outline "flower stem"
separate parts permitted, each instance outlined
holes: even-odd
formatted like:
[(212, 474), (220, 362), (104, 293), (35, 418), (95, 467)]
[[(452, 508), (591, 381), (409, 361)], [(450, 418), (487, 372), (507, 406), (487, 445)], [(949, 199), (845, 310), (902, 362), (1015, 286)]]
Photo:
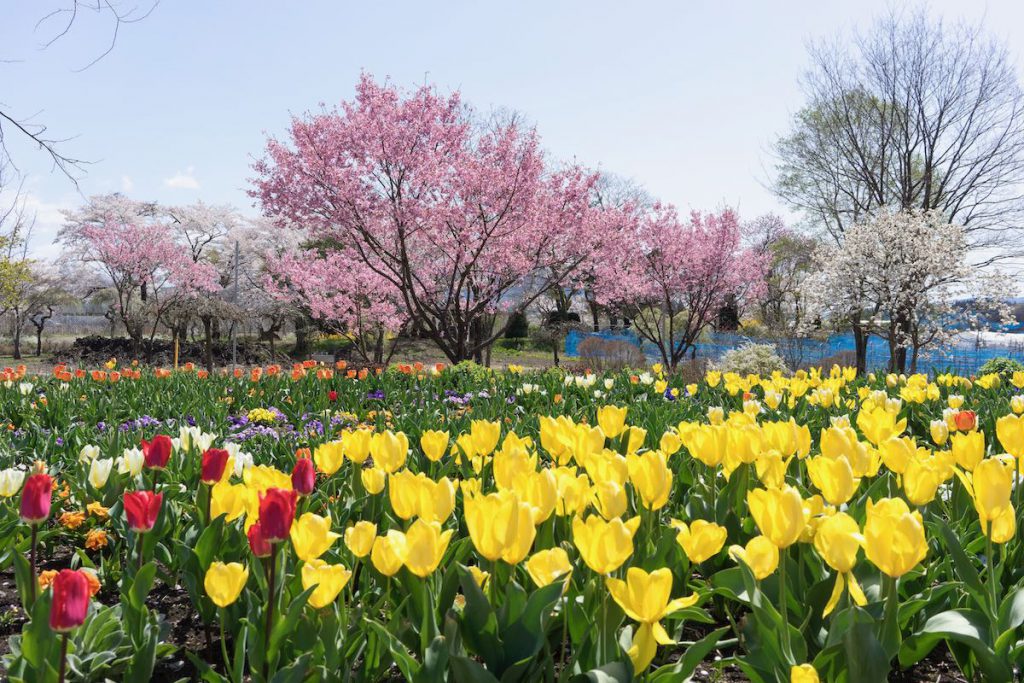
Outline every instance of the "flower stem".
[(30, 607), (34, 604), (36, 600), (38, 585), (36, 557), (38, 528), (36, 524), (32, 522), (31, 526), (30, 555), (30, 576), (31, 580), (29, 589), (30, 593)]
[(269, 649), (270, 637), (273, 621), (274, 606), (276, 601), (276, 576), (277, 554), (280, 543), (274, 543), (272, 546), (269, 569), (268, 590), (268, 600), (264, 638), (264, 655), (263, 676), (265, 680), (269, 680), (270, 666), (270, 654)]
[(68, 645), (68, 634), (66, 632), (62, 634), (60, 659), (58, 681), (60, 683), (64, 683), (66, 674), (66, 665)]
[(790, 644), (790, 640), (787, 597), (787, 583), (786, 564), (787, 554), (786, 549), (780, 549), (779, 574), (779, 589), (780, 611), (783, 628), (782, 640), (785, 651), (787, 654), (791, 651)]
[(225, 671), (229, 680), (234, 680), (234, 676), (232, 671), (226, 643), (225, 630), (224, 623), (226, 615), (224, 608), (220, 608), (219, 628), (220, 632), (220, 645)]

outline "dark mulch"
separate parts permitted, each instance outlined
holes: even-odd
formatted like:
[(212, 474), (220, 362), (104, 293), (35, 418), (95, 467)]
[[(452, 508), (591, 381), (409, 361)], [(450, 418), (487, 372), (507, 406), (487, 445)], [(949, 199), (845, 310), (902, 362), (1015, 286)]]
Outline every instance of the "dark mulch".
[[(216, 632), (212, 639), (213, 650), (208, 649), (203, 626), (184, 589), (165, 585), (158, 582), (147, 600), (148, 606), (163, 615), (170, 628), (168, 641), (178, 648), (174, 655), (159, 661), (151, 681), (155, 683), (171, 683), (180, 679), (197, 680), (197, 671), (185, 655), (186, 650), (196, 653), (206, 662), (220, 662), (220, 652)], [(894, 671), (888, 679), (894, 683), (967, 683), (944, 644), (940, 644), (926, 659), (906, 671)], [(0, 572), (0, 656), (9, 653), (8, 638), (21, 632), (26, 620), (20, 605), (13, 572)], [(735, 652), (728, 649), (714, 651), (697, 669), (693, 680), (708, 683), (735, 683), (748, 680), (739, 668), (723, 662)], [(41, 569), (58, 569), (68, 566), (70, 558), (69, 550), (57, 548), (41, 561)], [(685, 628), (683, 640), (697, 641), (718, 627), (712, 625), (693, 624)], [(105, 604), (115, 604), (119, 596), (111, 591), (101, 591), (97, 598)]]
[[(137, 349), (128, 338), (113, 338), (93, 335), (76, 339), (70, 347), (59, 352), (54, 358), (54, 362), (65, 362), (81, 366), (98, 367), (111, 358), (126, 359), (137, 359), (153, 365), (169, 366), (175, 361), (172, 341), (160, 339), (144, 340)], [(273, 361), (268, 345), (244, 340), (237, 344), (237, 362), (242, 365), (261, 365)], [(201, 367), (205, 361), (205, 345), (201, 342), (184, 342), (179, 345), (179, 363), (192, 362)], [(212, 349), (214, 366), (224, 366), (231, 363), (232, 353), (230, 342), (221, 340), (213, 342)]]

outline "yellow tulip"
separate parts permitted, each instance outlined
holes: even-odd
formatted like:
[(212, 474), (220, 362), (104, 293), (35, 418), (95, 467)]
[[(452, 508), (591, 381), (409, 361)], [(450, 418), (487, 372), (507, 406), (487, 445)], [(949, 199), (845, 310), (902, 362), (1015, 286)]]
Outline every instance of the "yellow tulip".
[(854, 478), (852, 469), (849, 462), (845, 456), (841, 455), (835, 458), (819, 456), (806, 460), (807, 470), (813, 484), (822, 494), (825, 500), (834, 505), (841, 505), (849, 501), (856, 489), (858, 483)]
[(893, 437), (879, 444), (879, 452), (886, 467), (891, 471), (900, 475), (904, 474), (910, 461), (916, 457), (917, 446), (912, 437), (905, 437), (899, 438)]
[(906, 418), (897, 420), (896, 414), (882, 408), (876, 408), (870, 409), (865, 406), (857, 415), (857, 425), (868, 440), (876, 446), (880, 446), (884, 442), (903, 433), (906, 428), (907, 422)]
[(822, 616), (826, 616), (833, 611), (842, 596), (844, 585), (848, 585), (850, 594), (856, 604), (862, 607), (867, 602), (862, 590), (852, 572), (856, 562), (858, 552), (865, 540), (855, 520), (844, 512), (840, 512), (823, 520), (818, 526), (814, 539), (815, 548), (824, 561), (837, 573), (836, 584)]
[(490, 576), (489, 572), (485, 571), (474, 565), (467, 567), (470, 573), (478, 587), (482, 589), (484, 588)]
[(756, 474), (764, 486), (771, 488), (778, 488), (784, 485), (786, 472), (792, 456), (785, 457), (778, 450), (772, 449), (760, 454), (754, 462)]
[(627, 453), (634, 453), (640, 449), (645, 443), (647, 434), (647, 430), (636, 426), (631, 426), (628, 431), (627, 448)]
[(438, 462), (444, 455), (448, 448), (450, 438), (448, 432), (433, 430), (427, 430), (422, 433), (420, 439), (420, 445), (426, 457), (432, 462)]
[(1020, 415), (1011, 415), (1007, 414), (999, 418), (996, 422), (996, 429), (997, 437), (1005, 452), (1019, 459), (1024, 457), (1024, 416)]
[(963, 469), (971, 473), (985, 456), (985, 437), (983, 432), (979, 430), (961, 433), (954, 433), (950, 438), (952, 454), (957, 464)]
[(217, 561), (210, 564), (204, 579), (204, 587), (207, 594), (215, 605), (222, 608), (233, 604), (238, 598), (247, 583), (249, 572), (247, 568), (238, 562), (226, 563)]
[(927, 544), (922, 520), (920, 512), (911, 512), (906, 502), (898, 498), (884, 498), (877, 502), (867, 501), (867, 516), (864, 532), (866, 557), (884, 573), (893, 578), (898, 578), (912, 569), (923, 560), (927, 553)]
[(806, 664), (796, 665), (792, 666), (790, 670), (790, 683), (819, 683), (819, 677), (813, 665), (805, 663)]
[(474, 420), (471, 423), (471, 428), (470, 433), (474, 449), (477, 455), (490, 455), (495, 449), (500, 439), (501, 427), (500, 423), (496, 421)]
[(788, 547), (798, 540), (805, 526), (802, 497), (795, 488), (788, 486), (780, 489), (756, 489), (749, 492), (747, 498), (749, 509), (760, 531), (781, 549)]
[(536, 471), (537, 463), (536, 455), (531, 455), (523, 446), (510, 446), (507, 438), (504, 447), (496, 453), (492, 462), (492, 470), (498, 489), (510, 488), (514, 479), (520, 475), (531, 472)]
[(570, 576), (572, 572), (572, 566), (565, 550), (559, 547), (555, 547), (547, 550), (543, 550), (533, 554), (525, 563), (525, 567), (531, 578), (538, 587), (546, 586), (564, 576)]
[(646, 671), (654, 657), (657, 644), (667, 645), (675, 643), (659, 622), (666, 616), (696, 604), (699, 598), (694, 594), (684, 598), (670, 599), (672, 588), (672, 574), (668, 568), (657, 569), (649, 573), (638, 567), (632, 567), (627, 570), (626, 581), (607, 577), (606, 585), (614, 600), (630, 618), (640, 624), (633, 638), (633, 643), (628, 652), (637, 673)]
[(558, 493), (555, 475), (548, 467), (540, 471), (521, 474), (513, 480), (511, 490), (519, 497), (520, 501), (530, 504), (532, 512), (534, 525), (538, 525), (545, 521), (553, 514), (558, 501)]
[(1000, 517), (1011, 506), (1010, 497), (1013, 475), (1012, 468), (995, 458), (982, 460), (975, 468), (971, 478), (973, 486), (973, 495), (975, 507), (978, 513), (984, 530), (987, 522), (991, 522)]
[(297, 556), (305, 563), (318, 558), (326, 552), (341, 535), (331, 531), (331, 516), (321, 516), (313, 513), (307, 512), (293, 522), (290, 532), (290, 537)]
[(428, 522), (422, 519), (417, 519), (406, 532), (407, 550), (405, 565), (414, 575), (424, 578), (435, 571), (448, 547), (453, 531), (451, 530), (442, 531), (439, 522)]
[(590, 504), (591, 496), (591, 487), (589, 478), (584, 474), (576, 475), (576, 468), (559, 467), (554, 470), (558, 492), (558, 501), (556, 507), (557, 514), (564, 516), (580, 514)]
[(612, 405), (607, 405), (597, 409), (597, 421), (605, 437), (609, 439), (613, 439), (619, 436), (625, 429), (625, 421), (628, 409), (624, 407), (622, 408)]
[(682, 442), (678, 434), (671, 431), (666, 431), (662, 436), (659, 442), (659, 449), (668, 456), (675, 454), (680, 449)]
[(387, 474), (382, 469), (375, 467), (369, 468), (363, 468), (360, 472), (360, 476), (363, 486), (369, 494), (376, 495), (382, 492), (385, 486)]
[(716, 425), (702, 425), (694, 429), (690, 435), (687, 447), (693, 457), (709, 467), (717, 467), (724, 460), (728, 442), (727, 437), (728, 431), (724, 426)]
[(774, 573), (778, 566), (780, 558), (779, 548), (767, 537), (761, 535), (751, 539), (745, 546), (734, 545), (730, 547), (729, 554), (735, 560), (743, 562), (751, 571), (757, 580), (762, 580)]
[(1005, 543), (1013, 539), (1016, 534), (1016, 512), (1011, 504), (1001, 515), (991, 522), (985, 530), (983, 523), (983, 528), (988, 536), (994, 543), (1001, 544)]
[(628, 506), (628, 500), (625, 489), (614, 480), (606, 480), (594, 485), (595, 506), (601, 516), (607, 520), (621, 516), (626, 513)]
[(1010, 398), (1010, 405), (1011, 409), (1014, 414), (1019, 415), (1024, 414), (1024, 395), (1019, 394), (1014, 396)]
[(374, 434), (371, 429), (362, 428), (357, 430), (347, 431), (342, 434), (341, 440), (345, 457), (355, 464), (363, 464), (369, 455), (371, 444)]
[(220, 482), (211, 487), (210, 514), (211, 519), (215, 519), (225, 514), (225, 522), (231, 522), (240, 517), (247, 512), (249, 500), (251, 496), (249, 489), (243, 484), (232, 484), (225, 482)]
[(317, 609), (321, 609), (334, 602), (351, 577), (351, 572), (342, 565), (331, 565), (321, 560), (316, 559), (303, 564), (301, 571), (302, 586), (305, 591), (314, 586), (317, 586), (310, 595), (308, 601), (310, 605)]
[(372, 549), (376, 535), (377, 528), (376, 524), (368, 521), (358, 521), (353, 525), (348, 527), (344, 533), (344, 542), (346, 546), (354, 556), (360, 558), (364, 557), (370, 553)]
[(853, 476), (857, 478), (865, 476), (870, 468), (871, 457), (865, 444), (858, 441), (855, 431), (847, 425), (833, 425), (822, 430), (820, 438), (820, 449), (822, 455), (833, 459), (843, 456), (847, 459), (852, 470)]
[(536, 535), (536, 529), (534, 525), (532, 508), (528, 503), (520, 501), (517, 506), (517, 520), (515, 525), (516, 531), (511, 543), (505, 548), (501, 556), (502, 560), (511, 565), (517, 564), (526, 558), (531, 551)]
[(676, 540), (691, 563), (698, 564), (716, 555), (722, 548), (727, 538), (727, 530), (716, 523), (698, 519), (692, 521), (688, 526), (684, 521), (672, 520), (672, 526), (678, 529)]
[(404, 564), (408, 551), (407, 537), (402, 532), (395, 530), (389, 530), (385, 535), (376, 537), (371, 552), (371, 561), (375, 569), (383, 575), (389, 577), (397, 573)]
[(448, 477), (443, 477), (436, 481), (422, 474), (419, 484), (419, 499), (417, 515), (426, 521), (435, 521), (443, 524), (452, 514), (455, 504), (455, 486)]
[(516, 495), (509, 490), (471, 498), (464, 501), (464, 518), (471, 538), (478, 553), (486, 559), (493, 562), (501, 558), (507, 547), (513, 544), (517, 534), (517, 526), (520, 519), (519, 508), (519, 501)]
[(904, 492), (909, 502), (917, 506), (922, 506), (932, 501), (935, 497), (938, 487), (942, 481), (940, 474), (933, 463), (921, 457), (915, 457), (910, 460), (903, 477), (903, 484)]
[(396, 472), (404, 466), (408, 450), (408, 439), (404, 433), (388, 431), (375, 433), (370, 440), (369, 452), (374, 457), (374, 465), (381, 468), (389, 474)]
[(421, 478), (406, 468), (398, 472), (390, 474), (388, 478), (388, 494), (392, 509), (396, 516), (403, 520), (408, 520), (417, 515), (419, 510)]
[(578, 516), (572, 521), (573, 541), (585, 563), (597, 574), (608, 574), (619, 568), (634, 552), (633, 538), (641, 521), (639, 517), (634, 517), (625, 522), (618, 518), (606, 521), (597, 515), (590, 515), (584, 520)]
[(938, 446), (943, 446), (949, 438), (949, 428), (944, 420), (932, 420), (930, 423), (930, 435), (934, 443)]
[(341, 467), (344, 462), (344, 456), (343, 445), (341, 441), (331, 441), (318, 445), (314, 451), (313, 458), (318, 470), (328, 476), (335, 474)]
[(630, 480), (635, 490), (639, 493), (641, 501), (644, 507), (651, 510), (659, 510), (667, 504), (672, 487), (673, 475), (667, 464), (666, 456), (659, 451), (648, 451), (641, 455), (631, 454), (627, 457), (627, 464)]

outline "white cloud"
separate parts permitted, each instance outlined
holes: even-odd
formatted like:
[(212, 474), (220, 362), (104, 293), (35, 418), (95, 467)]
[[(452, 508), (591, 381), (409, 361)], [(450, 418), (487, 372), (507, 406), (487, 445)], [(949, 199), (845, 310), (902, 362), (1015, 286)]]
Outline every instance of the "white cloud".
[[(65, 220), (61, 210), (75, 205), (76, 197), (69, 196), (58, 202), (49, 202), (44, 200), (30, 189), (26, 188), (22, 199), (25, 219), (31, 226), (30, 232), (22, 237), (28, 237), (28, 257), (42, 259), (57, 258), (62, 250), (54, 241)], [(0, 208), (7, 209), (15, 198), (10, 191), (4, 192), (0, 191)]]
[(182, 189), (198, 190), (201, 186), (194, 176), (194, 166), (189, 166), (184, 173), (180, 171), (173, 176), (164, 180), (164, 185), (169, 188)]
[(130, 193), (134, 188), (134, 183), (131, 177), (127, 175), (123, 175), (121, 178), (121, 188), (124, 193)]

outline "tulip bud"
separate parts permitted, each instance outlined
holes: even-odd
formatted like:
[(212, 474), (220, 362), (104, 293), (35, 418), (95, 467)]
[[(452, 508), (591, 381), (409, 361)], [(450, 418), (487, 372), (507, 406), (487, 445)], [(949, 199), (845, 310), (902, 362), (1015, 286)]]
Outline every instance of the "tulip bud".
[(69, 569), (62, 569), (51, 583), (52, 599), (49, 618), (50, 629), (60, 633), (66, 633), (83, 624), (88, 612), (90, 596), (90, 584), (88, 578), (83, 572)]
[(291, 479), (293, 488), (299, 495), (309, 495), (315, 490), (316, 475), (312, 460), (306, 457), (302, 457), (297, 459), (291, 475)]
[(208, 449), (202, 453), (201, 476), (201, 481), (205, 484), (212, 485), (220, 481), (223, 477), (230, 454), (227, 450), (219, 449)]
[(151, 531), (159, 515), (162, 503), (163, 494), (149, 491), (137, 491), (135, 492), (125, 492), (123, 496), (123, 505), (129, 526), (132, 530), (138, 533), (145, 533)]
[(374, 523), (366, 521), (359, 521), (345, 530), (344, 537), (344, 542), (346, 546), (356, 557), (364, 557), (371, 552), (376, 536), (377, 527)]
[(141, 447), (146, 467), (152, 469), (164, 469), (168, 464), (173, 446), (171, 439), (166, 435), (161, 434), (155, 436), (151, 441), (141, 440)]
[(30, 524), (38, 524), (46, 520), (50, 513), (52, 495), (53, 481), (49, 475), (37, 473), (29, 476), (23, 487), (20, 508), (20, 516), (23, 521)]
[(259, 510), (259, 520), (264, 538), (271, 544), (286, 540), (289, 536), (296, 510), (297, 492), (276, 488), (269, 488), (266, 492), (260, 495)]
[(943, 446), (946, 442), (949, 436), (949, 428), (945, 421), (941, 420), (932, 420), (930, 423), (930, 434), (933, 441), (937, 446)]

